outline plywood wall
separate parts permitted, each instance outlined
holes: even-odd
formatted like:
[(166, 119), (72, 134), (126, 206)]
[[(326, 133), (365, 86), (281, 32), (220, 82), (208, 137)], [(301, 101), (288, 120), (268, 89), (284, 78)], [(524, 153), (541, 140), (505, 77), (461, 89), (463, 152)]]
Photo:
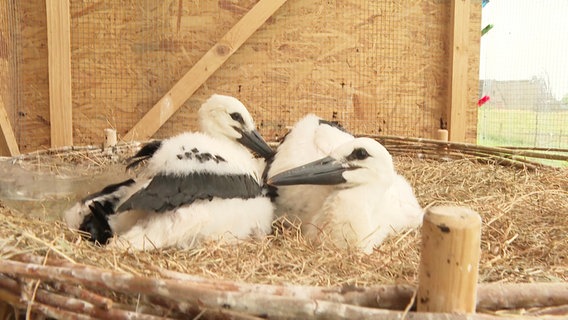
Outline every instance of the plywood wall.
[[(9, 13), (14, 11), (10, 3), (5, 1), (0, 3), (0, 117), (4, 109), (9, 116), (9, 121), (13, 121), (14, 107), (16, 104), (14, 92), (14, 80), (17, 79), (14, 72), (15, 68), (14, 64), (15, 62), (14, 41), (10, 32), (12, 26), (14, 22), (14, 15)], [(8, 155), (9, 151), (3, 142), (3, 137), (0, 135), (0, 155)], [(2, 134), (2, 130), (0, 130), (0, 134)]]
[[(340, 121), (354, 133), (387, 134), (426, 137), (433, 137), (441, 122), (446, 121), (450, 1), (430, 0), (333, 0), (288, 0), (184, 105), (155, 136), (164, 137), (183, 131), (197, 129), (195, 115), (200, 103), (213, 92), (237, 96), (248, 106), (267, 139), (275, 139), (285, 133), (287, 127), (308, 111)], [(255, 0), (198, 1), (194, 0), (96, 0), (71, 0), (71, 32), (74, 138), (75, 144), (97, 144), (103, 141), (103, 129), (113, 127), (123, 136), (183, 74), (255, 4)], [(13, 122), (23, 152), (49, 147), (49, 114), (45, 14), (45, 0), (17, 2), (18, 30), (12, 30), (22, 64), (12, 72), (22, 84), (18, 94), (22, 102), (16, 103)], [(480, 22), (481, 4), (472, 0), (470, 40), (470, 75), (467, 135), (469, 141), (474, 143), (476, 135)]]
[(0, 5), (3, 23), (2, 28), (2, 37), (9, 49), (9, 54), (0, 57), (0, 64), (4, 69), (0, 74), (4, 75), (0, 89), (0, 94), (5, 99), (6, 109), (21, 151), (26, 152), (48, 147), (50, 142), (49, 115), (49, 89), (48, 84), (47, 41), (45, 0), (32, 0), (28, 1), (4, 1)]

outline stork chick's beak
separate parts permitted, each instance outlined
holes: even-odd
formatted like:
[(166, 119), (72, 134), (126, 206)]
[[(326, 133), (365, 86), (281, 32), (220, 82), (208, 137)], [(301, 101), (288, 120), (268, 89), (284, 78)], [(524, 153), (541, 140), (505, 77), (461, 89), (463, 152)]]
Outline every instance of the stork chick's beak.
[(241, 134), (241, 138), (236, 140), (246, 147), (260, 155), (261, 157), (266, 159), (271, 158), (275, 154), (274, 150), (270, 147), (262, 137), (256, 130), (250, 131), (244, 131), (238, 128), (234, 128)]
[(326, 157), (321, 159), (280, 173), (268, 179), (267, 184), (275, 186), (280, 186), (304, 184), (323, 185), (333, 185), (346, 182), (346, 181), (342, 174), (351, 168), (346, 167), (332, 157)]

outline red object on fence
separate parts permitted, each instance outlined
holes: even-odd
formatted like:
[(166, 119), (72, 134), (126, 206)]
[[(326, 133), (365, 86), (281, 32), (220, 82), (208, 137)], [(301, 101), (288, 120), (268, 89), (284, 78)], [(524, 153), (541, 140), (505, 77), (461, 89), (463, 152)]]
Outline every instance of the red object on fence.
[(488, 101), (490, 100), (490, 97), (486, 95), (484, 96), (480, 99), (479, 98), (477, 105), (478, 103), (478, 107), (480, 107)]

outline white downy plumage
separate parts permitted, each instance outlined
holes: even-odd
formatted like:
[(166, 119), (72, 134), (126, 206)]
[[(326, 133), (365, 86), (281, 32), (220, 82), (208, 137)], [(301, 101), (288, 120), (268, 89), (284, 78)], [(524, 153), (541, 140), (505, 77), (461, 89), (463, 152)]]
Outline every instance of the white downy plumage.
[(303, 222), (303, 230), (306, 237), (317, 242), (331, 241), (341, 247), (358, 247), (366, 253), (371, 253), (374, 247), (380, 245), (388, 235), (405, 229), (419, 226), (422, 222), (423, 212), (414, 195), (412, 188), (404, 178), (396, 173), (391, 156), (385, 148), (375, 140), (367, 138), (358, 138), (349, 141), (338, 147), (328, 156), (305, 165), (280, 173), (269, 178), (268, 183), (277, 186), (301, 184), (325, 184), (333, 188), (319, 208)]
[[(245, 147), (264, 157), (270, 157), (274, 153), (258, 133), (251, 115), (243, 104), (237, 99), (233, 97), (214, 94), (200, 107), (198, 115), (201, 131), (212, 137), (232, 144), (242, 149), (248, 154)], [(92, 216), (91, 206), (97, 201), (108, 215), (108, 223), (112, 231), (104, 235), (93, 235), (92, 239), (104, 243), (113, 233), (122, 234), (147, 215), (136, 212), (124, 212), (120, 214), (114, 215), (114, 211), (131, 196), (149, 183), (149, 178), (161, 168), (153, 168), (147, 167), (143, 175), (117, 184), (109, 185), (99, 192), (80, 201), (64, 213), (64, 219), (71, 228), (78, 229), (89, 232), (96, 232), (97, 226), (93, 227)], [(151, 160), (157, 150), (161, 148), (162, 141), (155, 141), (148, 144), (140, 151), (132, 165), (136, 165), (143, 160)], [(259, 160), (252, 160), (258, 168)]]
[[(291, 169), (329, 155), (334, 148), (355, 138), (350, 134), (341, 130), (338, 126), (323, 120), (315, 115), (309, 114), (298, 121), (285, 137), (283, 142), (277, 147), (277, 152), (269, 166), (267, 176), (268, 178), (280, 172)], [(295, 185), (278, 187), (277, 196), (274, 200), (276, 207), (276, 216), (288, 215), (291, 219), (298, 218), (302, 221), (311, 221), (311, 215), (319, 209), (333, 188), (329, 186), (311, 186)]]
[(110, 246), (126, 245), (138, 250), (175, 246), (184, 248), (193, 246), (203, 239), (232, 241), (256, 234), (265, 234), (270, 232), (273, 218), (273, 207), (269, 198), (263, 195), (261, 175), (256, 163), (249, 152), (232, 142), (218, 139), (199, 133), (186, 133), (163, 141), (161, 146), (149, 160), (145, 171), (151, 175), (149, 183), (117, 208), (117, 214), (124, 212), (143, 212), (148, 215), (145, 219), (138, 221), (135, 226), (111, 241)]

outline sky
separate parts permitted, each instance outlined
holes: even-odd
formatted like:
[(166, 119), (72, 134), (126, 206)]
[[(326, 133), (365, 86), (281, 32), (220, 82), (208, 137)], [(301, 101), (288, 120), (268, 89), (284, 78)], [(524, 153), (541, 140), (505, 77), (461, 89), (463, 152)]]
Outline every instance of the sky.
[(568, 0), (491, 0), (482, 10), (482, 28), (489, 24), (494, 24), (493, 28), (481, 38), (480, 67), (480, 79), (507, 80), (521, 80), (530, 79), (534, 76), (548, 79), (553, 96), (559, 99), (568, 94)]

